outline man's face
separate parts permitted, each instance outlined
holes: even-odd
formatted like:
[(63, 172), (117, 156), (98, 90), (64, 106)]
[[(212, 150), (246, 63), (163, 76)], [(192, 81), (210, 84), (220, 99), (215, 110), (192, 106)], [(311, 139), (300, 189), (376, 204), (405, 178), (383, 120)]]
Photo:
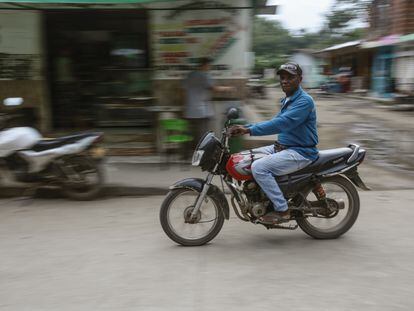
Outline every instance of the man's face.
[(302, 80), (302, 77), (297, 75), (293, 75), (287, 72), (281, 72), (280, 75), (280, 81), (283, 92), (284, 92), (288, 95), (290, 95), (297, 90)]

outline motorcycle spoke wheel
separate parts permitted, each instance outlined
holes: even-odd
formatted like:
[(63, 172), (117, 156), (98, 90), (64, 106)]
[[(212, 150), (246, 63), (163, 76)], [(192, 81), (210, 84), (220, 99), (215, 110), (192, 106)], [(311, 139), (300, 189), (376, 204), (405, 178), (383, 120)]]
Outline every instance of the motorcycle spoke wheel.
[[(297, 219), (298, 224), (304, 232), (315, 238), (322, 239), (329, 239), (336, 238), (348, 231), (355, 222), (359, 213), (359, 198), (358, 193), (354, 185), (347, 179), (341, 176), (336, 176), (322, 180), (321, 184), (325, 191), (328, 205), (322, 203), (320, 208), (314, 208), (315, 213), (313, 215), (308, 213), (302, 218)], [(317, 199), (311, 191), (305, 195), (308, 202), (312, 202), (314, 206)]]
[(202, 203), (195, 221), (193, 222), (188, 221), (189, 215), (192, 211), (195, 205), (198, 196), (198, 192), (189, 190), (176, 197), (171, 204), (167, 215), (169, 224), (174, 233), (186, 239), (194, 240), (206, 236), (214, 228), (214, 224), (218, 217), (219, 210), (214, 204), (214, 202), (207, 197)]
[(69, 180), (68, 184), (71, 188), (75, 189), (80, 192), (87, 192), (100, 183), (100, 178), (98, 169), (95, 167), (90, 167), (87, 163), (75, 161), (72, 163), (70, 163), (70, 169), (74, 172), (76, 176), (73, 180)]
[(66, 163), (69, 170), (73, 175), (69, 177), (64, 181), (63, 186), (64, 194), (69, 198), (76, 200), (90, 200), (95, 198), (99, 195), (103, 182), (103, 175), (101, 170), (99, 166), (95, 164), (88, 159), (81, 157), (70, 158)]
[[(310, 226), (315, 228), (319, 230), (326, 230), (330, 231), (334, 230), (344, 222), (346, 218), (349, 213), (349, 209), (352, 203), (352, 199), (350, 194), (348, 193), (349, 191), (341, 186), (332, 182), (326, 182), (321, 184), (325, 191), (327, 199), (328, 207), (321, 207), (317, 212), (317, 217), (309, 217), (306, 219)], [(312, 191), (307, 198), (308, 201), (318, 201)], [(336, 202), (343, 202), (343, 208), (339, 209)]]
[(205, 244), (216, 236), (221, 229), (224, 221), (224, 217), (218, 202), (209, 196), (205, 197), (197, 214), (194, 220), (190, 216), (194, 208), (200, 192), (190, 189), (175, 189), (168, 195), (163, 204), (160, 211), (160, 218), (161, 224), (166, 234), (173, 240), (181, 245), (190, 246), (197, 246)]

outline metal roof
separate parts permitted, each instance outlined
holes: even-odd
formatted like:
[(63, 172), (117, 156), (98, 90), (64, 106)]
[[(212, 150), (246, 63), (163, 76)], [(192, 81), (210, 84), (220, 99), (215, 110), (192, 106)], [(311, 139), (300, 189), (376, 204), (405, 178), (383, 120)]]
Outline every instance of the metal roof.
[(330, 51), (337, 50), (350, 47), (354, 47), (359, 45), (363, 42), (361, 40), (357, 40), (355, 41), (351, 41), (335, 45), (332, 46), (324, 49), (319, 52), (325, 52)]

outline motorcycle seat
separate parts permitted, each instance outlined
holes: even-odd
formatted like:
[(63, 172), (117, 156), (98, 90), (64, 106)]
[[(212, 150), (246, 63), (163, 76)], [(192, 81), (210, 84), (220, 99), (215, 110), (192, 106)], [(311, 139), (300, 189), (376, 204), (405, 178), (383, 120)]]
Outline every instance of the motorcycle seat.
[(319, 151), (318, 158), (313, 162), (309, 165), (302, 169), (298, 171), (293, 173), (292, 175), (297, 175), (311, 173), (321, 171), (333, 167), (339, 163), (345, 161), (352, 155), (353, 151), (350, 147), (341, 148), (331, 149)]
[(60, 147), (67, 144), (73, 143), (82, 139), (85, 138), (93, 136), (99, 136), (103, 134), (96, 132), (85, 132), (87, 133), (72, 134), (74, 135), (65, 136), (52, 139), (45, 139), (41, 140), (34, 145), (31, 149), (32, 150), (38, 152), (52, 149)]

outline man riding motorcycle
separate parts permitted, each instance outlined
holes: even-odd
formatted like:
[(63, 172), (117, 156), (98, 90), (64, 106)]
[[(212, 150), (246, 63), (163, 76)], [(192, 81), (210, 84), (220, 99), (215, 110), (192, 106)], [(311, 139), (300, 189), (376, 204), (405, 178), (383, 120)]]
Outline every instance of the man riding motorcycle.
[(286, 95), (281, 101), (281, 110), (273, 119), (246, 126), (237, 125), (231, 128), (230, 135), (235, 136), (247, 134), (254, 136), (260, 136), (278, 134), (278, 141), (273, 145), (255, 149), (268, 155), (252, 163), (252, 172), (256, 181), (273, 204), (274, 210), (260, 219), (263, 223), (272, 224), (290, 220), (290, 214), (286, 200), (274, 177), (290, 174), (307, 166), (318, 158), (318, 151), (316, 147), (318, 140), (315, 105), (312, 97), (303, 90), (300, 85), (302, 81), (302, 70), (297, 63), (289, 62), (280, 66), (277, 73), (280, 77), (281, 88)]

